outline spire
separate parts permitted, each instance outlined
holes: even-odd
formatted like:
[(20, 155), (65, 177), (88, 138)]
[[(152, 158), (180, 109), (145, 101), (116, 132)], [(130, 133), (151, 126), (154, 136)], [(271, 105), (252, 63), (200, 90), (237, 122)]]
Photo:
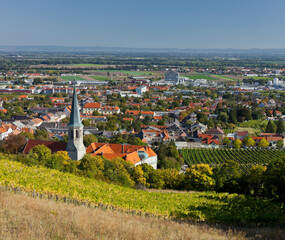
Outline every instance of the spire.
[(67, 126), (70, 127), (83, 127), (83, 124), (81, 122), (79, 109), (77, 96), (76, 92), (76, 88), (74, 84), (74, 89), (72, 103), (72, 107), (70, 116), (70, 120)]

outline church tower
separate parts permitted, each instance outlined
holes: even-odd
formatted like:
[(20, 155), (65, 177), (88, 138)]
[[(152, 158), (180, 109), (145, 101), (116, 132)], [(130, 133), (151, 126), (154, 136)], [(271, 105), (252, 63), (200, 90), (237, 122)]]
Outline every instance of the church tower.
[(70, 158), (73, 160), (79, 160), (83, 158), (83, 157), (86, 153), (86, 149), (83, 143), (83, 124), (81, 123), (77, 95), (75, 85), (74, 88), (72, 103), (72, 107), (70, 116), (70, 120), (67, 126), (68, 126), (68, 141), (66, 149)]

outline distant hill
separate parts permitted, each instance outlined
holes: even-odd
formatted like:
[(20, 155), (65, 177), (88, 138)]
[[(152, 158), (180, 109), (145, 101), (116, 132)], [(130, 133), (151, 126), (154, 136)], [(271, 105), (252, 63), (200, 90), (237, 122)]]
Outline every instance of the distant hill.
[(261, 55), (285, 55), (285, 49), (260, 49), (256, 48), (250, 49), (235, 49), (231, 48), (223, 49), (199, 49), (183, 48), (185, 49), (179, 48), (138, 48), (116, 47), (92, 46), (88, 47), (84, 47), (76, 46), (72, 47), (64, 46), (36, 46), (30, 45), (32, 46), (0, 46), (0, 52), (105, 52), (110, 53), (114, 52), (114, 53), (118, 52), (127, 53), (180, 53), (203, 54), (238, 54)]

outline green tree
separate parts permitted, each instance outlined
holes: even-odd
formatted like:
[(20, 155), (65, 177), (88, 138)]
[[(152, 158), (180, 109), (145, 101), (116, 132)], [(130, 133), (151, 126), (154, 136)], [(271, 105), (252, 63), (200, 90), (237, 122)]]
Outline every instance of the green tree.
[(242, 146), (242, 141), (240, 139), (236, 139), (235, 141), (234, 139), (234, 145), (235, 149), (240, 149)]
[(144, 173), (141, 165), (139, 165), (134, 168), (133, 178), (136, 183), (141, 185), (146, 186), (147, 184), (145, 176), (144, 178)]
[(148, 186), (151, 188), (161, 189), (164, 188), (164, 184), (165, 184), (163, 175), (161, 171), (160, 170), (156, 170), (151, 166), (148, 164), (145, 163), (141, 165), (144, 172), (144, 177), (145, 177), (147, 182), (147, 186)]
[(269, 142), (264, 138), (262, 138), (258, 143), (258, 147), (265, 148), (269, 146)]
[(267, 125), (266, 130), (267, 133), (275, 133), (277, 129), (277, 128), (276, 124), (272, 121), (270, 120)]
[(94, 110), (93, 112), (93, 116), (101, 116), (101, 115), (98, 110)]
[(217, 167), (213, 169), (213, 174), (215, 181), (215, 188), (216, 190), (232, 192), (236, 192), (238, 189), (239, 184), (239, 180), (241, 176), (239, 167), (238, 163), (232, 160), (227, 160), (220, 166), (222, 167)]
[(285, 125), (284, 121), (280, 118), (277, 123), (277, 128), (276, 132), (280, 134), (284, 132), (285, 132)]
[(220, 112), (219, 117), (218, 115), (218, 120), (223, 121), (221, 122), (227, 123), (229, 118), (228, 114), (225, 112)]
[(255, 142), (251, 137), (247, 136), (243, 139), (243, 142), (244, 146), (251, 147), (251, 146), (255, 146)]
[(224, 137), (226, 138), (223, 138), (223, 145), (229, 146), (231, 142), (229, 138), (228, 137)]
[(34, 139), (35, 138), (33, 134), (29, 132), (21, 132), (20, 134), (26, 138), (27, 139)]
[(44, 83), (44, 82), (41, 78), (37, 77), (39, 78), (35, 78), (33, 82), (33, 85), (39, 85)]
[(282, 139), (281, 139), (277, 141), (277, 148), (281, 149), (282, 148), (284, 147), (284, 143)]
[(89, 135), (84, 135), (83, 138), (83, 142), (85, 147), (88, 147), (91, 143), (96, 142), (98, 141), (97, 137), (93, 134), (87, 134)]
[(211, 190), (215, 183), (215, 181), (213, 177), (213, 173), (211, 167), (207, 164), (197, 164), (187, 169), (185, 174), (184, 183), (184, 188), (188, 190), (197, 190), (204, 191)]
[(84, 119), (83, 118), (82, 123), (85, 127), (91, 126), (90, 120), (88, 119)]
[(104, 180), (103, 169), (104, 171), (104, 162), (102, 158), (97, 156), (92, 156), (91, 154), (87, 154), (80, 160), (80, 164), (78, 165), (78, 169), (80, 170), (82, 175), (86, 177), (95, 178), (100, 180)]
[(164, 188), (169, 189), (177, 189), (181, 188), (181, 185), (184, 179), (184, 174), (180, 174), (178, 169), (164, 169), (164, 170), (160, 170), (163, 176), (164, 186)]
[(44, 128), (43, 130), (37, 129), (35, 132), (34, 137), (35, 135), (35, 139), (44, 140), (49, 140), (48, 133)]
[(51, 159), (52, 153), (50, 149), (44, 145), (39, 145), (34, 147), (33, 147), (29, 153), (29, 156), (33, 159), (35, 164), (45, 165), (47, 161), (49, 161)]
[(253, 195), (262, 195), (264, 188), (265, 179), (264, 174), (266, 170), (266, 167), (261, 165), (256, 165), (251, 167), (249, 174), (245, 175), (246, 181), (248, 184), (249, 192)]
[(284, 189), (285, 183), (285, 157), (281, 157), (281, 158), (273, 160), (270, 161), (265, 172), (265, 178), (266, 176), (265, 185), (265, 189), (268, 197), (273, 197), (278, 200), (284, 202), (285, 200), (285, 187)]

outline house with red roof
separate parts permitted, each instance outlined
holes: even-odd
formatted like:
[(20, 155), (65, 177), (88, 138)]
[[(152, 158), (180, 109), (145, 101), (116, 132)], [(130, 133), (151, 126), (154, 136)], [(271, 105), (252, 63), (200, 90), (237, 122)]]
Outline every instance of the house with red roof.
[(218, 148), (221, 142), (221, 140), (219, 136), (210, 134), (198, 134), (198, 138), (200, 139), (201, 143), (207, 145), (209, 147), (214, 148)]
[(32, 148), (39, 145), (43, 145), (47, 147), (54, 153), (58, 151), (66, 151), (67, 143), (63, 142), (46, 141), (42, 140), (33, 139), (29, 139), (25, 145), (23, 151), (23, 153), (28, 154)]
[(16, 130), (18, 128), (15, 125), (11, 124), (6, 124), (2, 123), (0, 127), (0, 140), (2, 140), (6, 138)]
[(120, 108), (116, 106), (115, 107), (111, 106), (102, 106), (101, 103), (87, 103), (83, 108), (83, 114), (91, 114), (95, 111), (97, 111), (101, 114), (109, 114), (120, 113)]
[(93, 154), (91, 155), (106, 157), (104, 158), (110, 159), (121, 158), (132, 163), (136, 166), (141, 164), (146, 163), (150, 165), (154, 168), (157, 169), (157, 155), (150, 147), (146, 146), (124, 144), (98, 143), (94, 142), (89, 145), (90, 146), (86, 149), (86, 153)]
[(248, 131), (237, 131), (235, 134), (235, 138), (238, 139), (242, 140), (249, 135)]

